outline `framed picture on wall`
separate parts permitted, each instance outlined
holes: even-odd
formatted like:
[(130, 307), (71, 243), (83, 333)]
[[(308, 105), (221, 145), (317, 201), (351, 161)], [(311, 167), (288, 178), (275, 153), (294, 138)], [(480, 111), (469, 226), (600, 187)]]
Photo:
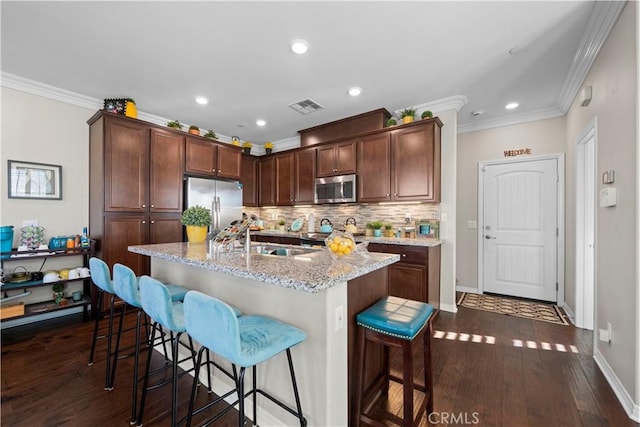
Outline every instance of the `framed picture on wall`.
[(62, 166), (47, 164), (8, 160), (8, 197), (16, 199), (41, 199), (62, 200)]

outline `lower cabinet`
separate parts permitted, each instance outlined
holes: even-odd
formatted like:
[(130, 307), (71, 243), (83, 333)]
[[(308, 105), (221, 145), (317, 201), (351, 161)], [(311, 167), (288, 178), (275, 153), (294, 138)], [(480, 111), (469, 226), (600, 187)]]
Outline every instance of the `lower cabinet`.
[(388, 266), (388, 279), (389, 295), (430, 303), (438, 310), (440, 303), (440, 246), (432, 247), (370, 243), (368, 247), (368, 251), (375, 252), (391, 253), (400, 255), (400, 261)]

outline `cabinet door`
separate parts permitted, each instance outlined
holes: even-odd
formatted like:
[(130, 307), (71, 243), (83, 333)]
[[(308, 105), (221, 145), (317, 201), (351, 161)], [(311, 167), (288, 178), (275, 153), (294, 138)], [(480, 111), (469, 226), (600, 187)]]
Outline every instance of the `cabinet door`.
[(432, 122), (424, 126), (416, 127), (392, 132), (392, 166), (391, 170), (392, 182), (392, 200), (401, 201), (419, 200), (424, 201), (435, 201), (434, 184), (434, 168), (435, 150), (434, 133), (435, 123)]
[(268, 157), (259, 159), (259, 206), (273, 206), (275, 203), (275, 157)]
[(150, 158), (150, 178), (149, 185), (150, 199), (150, 212), (182, 212), (183, 194), (183, 168), (185, 153), (184, 137), (171, 132), (158, 129), (151, 129)]
[(306, 150), (296, 151), (295, 156), (295, 174), (294, 178), (295, 184), (295, 204), (310, 204), (314, 203), (315, 195), (315, 178), (316, 174), (315, 170), (316, 164), (316, 149), (304, 149)]
[(426, 293), (427, 287), (427, 267), (422, 265), (418, 265), (399, 262), (393, 264), (388, 267), (389, 295), (412, 300), (424, 302), (428, 302)]
[(390, 137), (389, 133), (382, 133), (362, 138), (357, 141), (358, 146), (357, 150), (358, 154), (358, 174), (357, 181), (358, 191), (357, 196), (358, 202), (390, 201)]
[(339, 175), (356, 173), (356, 141), (351, 141), (349, 142), (336, 144), (334, 149), (335, 155), (335, 163), (336, 171)]
[(237, 148), (220, 144), (217, 144), (217, 176), (227, 178), (240, 179), (241, 175), (241, 150)]
[(171, 243), (183, 241), (183, 226), (181, 222), (181, 216), (174, 215), (170, 216), (164, 215), (150, 215), (149, 234), (149, 244)]
[(215, 176), (217, 171), (216, 154), (216, 147), (213, 142), (187, 137), (186, 140), (186, 152), (185, 171), (191, 173), (202, 175)]
[(294, 187), (293, 183), (294, 171), (294, 157), (293, 153), (288, 153), (286, 154), (280, 154), (275, 157), (276, 179), (276, 205), (281, 205), (285, 206), (294, 204)]
[(332, 176), (336, 174), (335, 157), (334, 149), (333, 145), (323, 146), (324, 147), (317, 148), (316, 152), (317, 158), (317, 176), (319, 177)]
[(149, 274), (147, 257), (129, 252), (127, 248), (131, 245), (142, 245), (148, 243), (148, 216), (144, 215), (124, 215), (117, 214), (105, 216), (104, 235), (102, 245), (102, 256), (104, 261), (112, 268), (115, 263), (120, 263), (129, 267), (138, 275)]
[(122, 121), (109, 117), (105, 122), (104, 172), (105, 186), (105, 211), (112, 212), (145, 212), (148, 201), (147, 189), (148, 185), (148, 172), (149, 128), (134, 122)]
[(243, 206), (258, 206), (257, 181), (257, 172), (258, 158), (253, 156), (241, 154), (241, 174), (240, 181), (243, 186)]

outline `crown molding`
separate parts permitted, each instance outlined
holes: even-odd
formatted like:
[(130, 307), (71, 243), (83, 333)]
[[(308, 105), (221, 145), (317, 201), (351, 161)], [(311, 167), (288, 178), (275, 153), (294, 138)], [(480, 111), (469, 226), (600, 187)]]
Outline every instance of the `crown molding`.
[(557, 107), (566, 115), (575, 97), (583, 83), (596, 58), (623, 9), (626, 3), (626, 1), (599, 1), (595, 2), (582, 39), (564, 82), (556, 103)]
[[(421, 104), (410, 107), (415, 109), (418, 116), (424, 111), (429, 110), (435, 113), (442, 111), (451, 110), (455, 109), (457, 113), (463, 106), (467, 104), (468, 100), (466, 96), (460, 95), (456, 95), (454, 96), (448, 97), (426, 103)], [(394, 115), (398, 116), (403, 109), (398, 109), (393, 112)]]
[(550, 108), (541, 109), (526, 113), (493, 119), (475, 123), (459, 124), (457, 128), (458, 134), (466, 133), (500, 127), (541, 120), (563, 116), (566, 114), (556, 107), (548, 107)]

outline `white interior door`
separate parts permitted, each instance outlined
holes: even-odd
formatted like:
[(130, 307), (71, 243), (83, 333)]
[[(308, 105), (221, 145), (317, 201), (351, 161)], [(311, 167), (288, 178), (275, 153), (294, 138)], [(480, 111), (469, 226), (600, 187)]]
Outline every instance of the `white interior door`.
[(487, 165), (482, 167), (483, 179), (482, 226), (482, 247), (483, 290), (489, 292), (548, 301), (557, 301), (557, 282), (558, 184), (558, 160), (554, 158)]

